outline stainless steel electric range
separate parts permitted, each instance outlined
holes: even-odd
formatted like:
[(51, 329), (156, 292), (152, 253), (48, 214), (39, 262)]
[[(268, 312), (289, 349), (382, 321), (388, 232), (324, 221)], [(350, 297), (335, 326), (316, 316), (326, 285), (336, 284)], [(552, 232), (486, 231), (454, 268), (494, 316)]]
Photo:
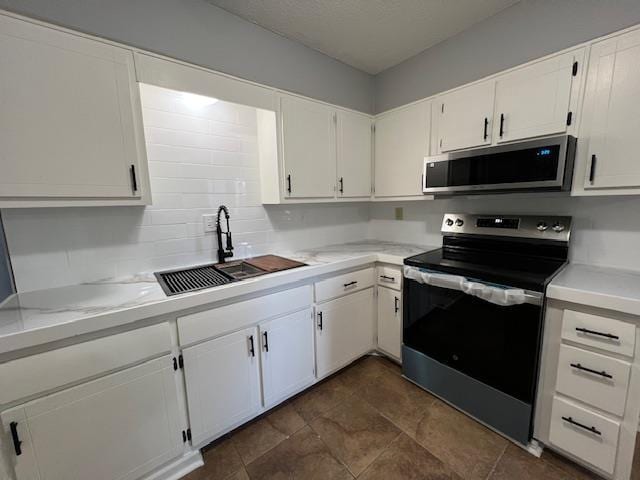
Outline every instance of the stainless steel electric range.
[(532, 424), (542, 333), (545, 288), (567, 262), (571, 217), (542, 216), (445, 214), (442, 225), (443, 241), (442, 248), (407, 258), (404, 262), (403, 373), (407, 378), (497, 431), (522, 444), (528, 444), (532, 434)]

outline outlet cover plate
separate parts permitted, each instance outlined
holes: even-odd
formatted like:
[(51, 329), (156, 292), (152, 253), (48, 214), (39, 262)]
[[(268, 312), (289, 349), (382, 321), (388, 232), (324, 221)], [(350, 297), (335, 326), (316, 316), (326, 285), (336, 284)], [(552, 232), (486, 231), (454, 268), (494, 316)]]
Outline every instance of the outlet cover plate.
[(204, 232), (214, 232), (216, 229), (216, 219), (214, 214), (203, 214), (202, 217), (203, 226)]

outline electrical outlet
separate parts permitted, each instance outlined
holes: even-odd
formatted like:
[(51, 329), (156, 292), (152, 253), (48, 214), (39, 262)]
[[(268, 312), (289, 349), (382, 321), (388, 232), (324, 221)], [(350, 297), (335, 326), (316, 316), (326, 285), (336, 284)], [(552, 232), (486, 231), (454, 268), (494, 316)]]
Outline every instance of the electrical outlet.
[(213, 214), (203, 214), (202, 217), (204, 232), (214, 232), (216, 229), (216, 216)]
[(395, 220), (403, 220), (404, 217), (403, 212), (403, 208), (401, 207), (396, 207), (395, 210)]

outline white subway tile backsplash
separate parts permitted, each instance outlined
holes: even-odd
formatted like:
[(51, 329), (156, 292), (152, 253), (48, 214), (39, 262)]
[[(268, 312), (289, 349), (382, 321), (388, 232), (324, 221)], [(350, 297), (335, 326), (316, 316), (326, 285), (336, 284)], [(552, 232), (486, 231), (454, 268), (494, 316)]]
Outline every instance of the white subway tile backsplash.
[(236, 258), (363, 239), (367, 231), (368, 208), (361, 205), (305, 205), (264, 207), (260, 202), (256, 112), (253, 108), (222, 102), (199, 108), (186, 105), (182, 93), (143, 84), (141, 90), (153, 204), (148, 207), (117, 207), (10, 210), (2, 212), (18, 290), (25, 291), (99, 280), (105, 278), (217, 261), (215, 234), (203, 232), (202, 214), (215, 214), (219, 205), (226, 204), (230, 209)]

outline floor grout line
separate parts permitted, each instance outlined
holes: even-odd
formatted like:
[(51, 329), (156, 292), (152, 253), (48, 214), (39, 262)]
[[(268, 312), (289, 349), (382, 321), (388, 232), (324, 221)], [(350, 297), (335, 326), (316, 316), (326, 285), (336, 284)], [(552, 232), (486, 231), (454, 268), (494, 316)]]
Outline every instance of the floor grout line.
[(507, 443), (503, 449), (500, 455), (498, 456), (491, 469), (485, 478), (485, 480), (489, 480), (495, 472), (499, 463), (505, 454), (508, 447), (509, 447), (509, 443)]

